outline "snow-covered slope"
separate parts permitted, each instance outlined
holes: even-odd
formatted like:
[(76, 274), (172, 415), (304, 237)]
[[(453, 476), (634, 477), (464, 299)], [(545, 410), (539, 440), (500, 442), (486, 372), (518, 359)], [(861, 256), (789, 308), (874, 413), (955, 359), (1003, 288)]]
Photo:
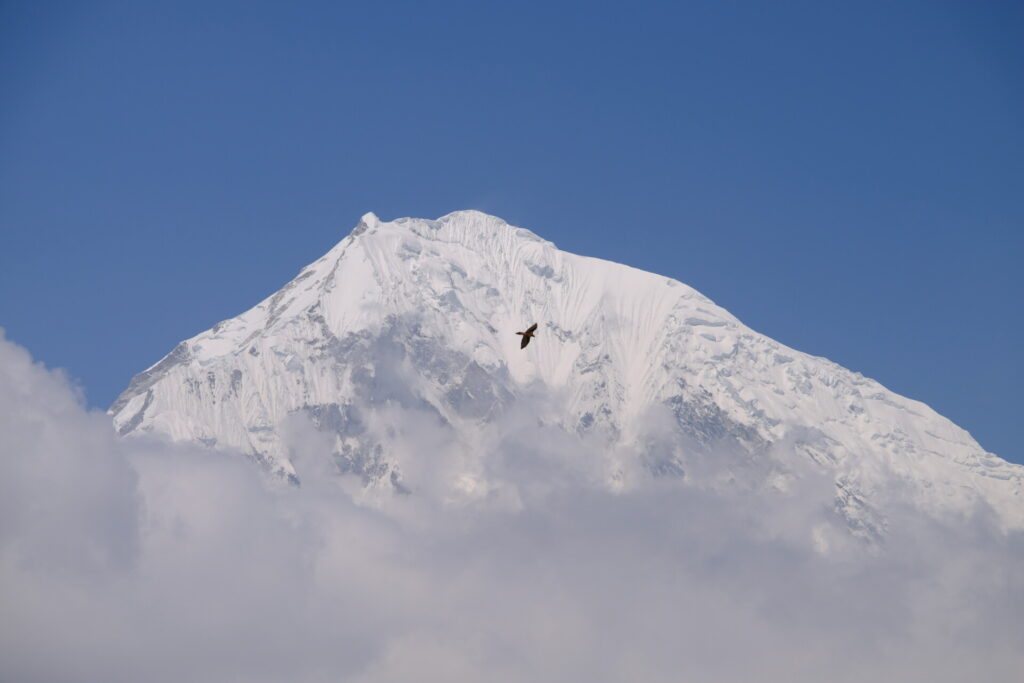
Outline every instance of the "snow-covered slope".
[[(855, 533), (869, 537), (884, 534), (885, 517), (873, 502), (880, 491), (899, 479), (914, 506), (933, 514), (963, 511), (979, 503), (990, 505), (1006, 527), (1024, 527), (1024, 470), (984, 451), (969, 434), (923, 404), (892, 393), (875, 382), (824, 359), (800, 353), (757, 333), (686, 284), (622, 265), (566, 253), (531, 232), (477, 211), (459, 211), (436, 220), (400, 219), (387, 223), (368, 213), (349, 235), (275, 294), (248, 311), (182, 343), (158, 363), (136, 377), (110, 410), (121, 434), (149, 432), (245, 451), (284, 475), (294, 475), (286, 434), (289, 421), (304, 414), (330, 442), (341, 470), (361, 476), (370, 490), (416, 491), (416, 454), (397, 446), (402, 431), (418, 419), (433, 423), (460, 457), (443, 474), (464, 495), (484, 495), (496, 476), (486, 463), (508, 416), (540, 404), (534, 418), (593, 449), (607, 487), (625, 487), (636, 473), (699, 479), (714, 461), (709, 486), (746, 486), (785, 490), (802, 477), (823, 474), (836, 482), (836, 509)], [(523, 351), (514, 332), (539, 322), (537, 338)], [(422, 460), (441, 445), (422, 443)]]

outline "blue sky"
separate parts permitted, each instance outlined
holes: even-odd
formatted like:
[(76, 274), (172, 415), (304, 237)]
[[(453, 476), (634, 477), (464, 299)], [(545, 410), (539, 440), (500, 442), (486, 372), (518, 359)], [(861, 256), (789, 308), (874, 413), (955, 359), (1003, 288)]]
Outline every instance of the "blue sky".
[(1017, 2), (924, 2), (485, 3), (481, 2), (272, 3), (6, 2), (0, 8), (0, 325), (37, 358), (78, 378), (90, 406), (106, 407), (131, 378), (183, 340), (255, 304), (346, 235), (362, 213), (434, 217), (462, 208), (481, 209), (533, 230), (568, 251), (615, 260), (680, 279), (703, 292), (761, 333), (873, 377), (897, 392), (925, 402), (970, 431), (986, 449), (1024, 463), (1016, 428), (1021, 413), (1024, 181), (1024, 10)]

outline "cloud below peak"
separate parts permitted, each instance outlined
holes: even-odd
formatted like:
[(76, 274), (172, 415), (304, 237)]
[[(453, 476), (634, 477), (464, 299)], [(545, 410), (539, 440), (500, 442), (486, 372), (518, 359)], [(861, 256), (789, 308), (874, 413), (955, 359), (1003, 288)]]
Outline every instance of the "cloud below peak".
[[(1019, 616), (1024, 608), (1024, 538), (999, 532), (982, 514), (948, 525), (907, 514), (894, 518), (885, 548), (870, 554), (858, 543), (823, 555), (814, 543), (814, 526), (827, 536), (829, 490), (808, 479), (804, 489), (783, 497), (736, 495), (662, 479), (641, 481), (617, 493), (589, 483), (592, 460), (520, 421), (515, 438), (491, 445), (498, 490), (453, 504), (428, 487), (384, 506), (365, 505), (352, 478), (335, 475), (315, 436), (297, 426), (293, 444), (302, 487), (271, 481), (243, 457), (157, 441), (117, 438), (106, 415), (85, 410), (65, 376), (33, 363), (26, 350), (0, 338), (0, 674), (4, 680), (157, 681), (241, 679), (255, 681), (596, 681), (697, 679), (710, 681), (1013, 680), (1024, 666)], [(420, 424), (406, 443), (429, 442), (434, 450), (423, 472), (435, 467), (441, 480), (457, 470), (459, 453)]]

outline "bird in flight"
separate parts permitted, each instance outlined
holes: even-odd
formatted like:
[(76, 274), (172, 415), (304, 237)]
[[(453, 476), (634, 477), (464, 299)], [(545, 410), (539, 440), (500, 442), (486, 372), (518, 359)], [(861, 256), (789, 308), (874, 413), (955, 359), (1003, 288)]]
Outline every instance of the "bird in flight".
[(516, 332), (516, 334), (522, 336), (521, 349), (527, 346), (531, 338), (535, 335), (535, 331), (537, 328), (537, 322), (532, 325), (524, 332)]

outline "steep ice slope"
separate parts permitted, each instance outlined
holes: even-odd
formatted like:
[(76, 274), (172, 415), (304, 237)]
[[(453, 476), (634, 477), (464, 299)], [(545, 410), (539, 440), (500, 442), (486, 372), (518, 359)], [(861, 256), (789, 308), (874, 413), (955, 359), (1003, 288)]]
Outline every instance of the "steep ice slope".
[[(614, 452), (606, 471), (608, 486), (620, 486), (630, 458), (654, 474), (689, 477), (699, 471), (697, 456), (717, 458), (724, 484), (782, 487), (809, 466), (836, 479), (836, 507), (856, 533), (880, 535), (885, 518), (872, 508), (872, 496), (897, 477), (907, 485), (914, 505), (936, 514), (987, 501), (1007, 526), (1024, 527), (1024, 470), (983, 451), (968, 434), (921, 403), (894, 394), (877, 383), (825, 360), (795, 351), (750, 330), (722, 308), (680, 282), (618, 264), (566, 253), (529, 231), (476, 211), (461, 211), (433, 221), (407, 218), (385, 223), (368, 213), (351, 234), (279, 291), (246, 312), (178, 345), (168, 356), (138, 376), (110, 409), (120, 433), (151, 432), (245, 451), (283, 474), (294, 474), (283, 430), (291, 416), (304, 414), (331, 439), (341, 469), (361, 476), (368, 484), (407, 490), (417, 484), (402, 474), (411, 468), (388, 448), (394, 433), (411, 414), (438, 424), (463, 453), (462, 471), (450, 475), (468, 489), (487, 490), (488, 428), (525, 398), (545, 397), (544, 421)], [(523, 351), (514, 332), (538, 321), (537, 340)]]

